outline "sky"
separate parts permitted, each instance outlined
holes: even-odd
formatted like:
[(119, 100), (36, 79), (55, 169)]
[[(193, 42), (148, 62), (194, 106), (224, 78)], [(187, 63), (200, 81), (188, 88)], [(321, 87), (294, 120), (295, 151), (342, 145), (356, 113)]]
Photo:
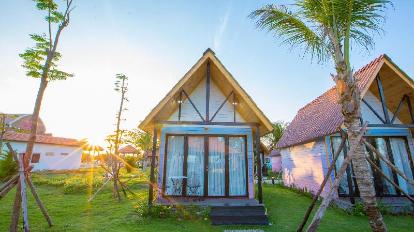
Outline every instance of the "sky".
[[(75, 8), (71, 15), (70, 24), (62, 33), (58, 49), (63, 56), (59, 64), (60, 69), (76, 75), (68, 80), (51, 82), (46, 90), (40, 115), (46, 126), (48, 132), (56, 136), (76, 138), (88, 138), (93, 143), (101, 143), (106, 136), (114, 131), (115, 116), (119, 103), (119, 95), (113, 90), (116, 73), (123, 73), (129, 77), (128, 108), (124, 115), (123, 129), (135, 128), (154, 107), (202, 55), (207, 48), (212, 48), (217, 56), (254, 100), (271, 121), (291, 121), (299, 109), (334, 85), (329, 75), (333, 72), (332, 63), (318, 64), (300, 50), (284, 46), (270, 33), (257, 29), (254, 22), (247, 16), (254, 10), (268, 3), (288, 3), (292, 1), (239, 0), (235, 1), (213, 0), (205, 1), (197, 0), (189, 1), (179, 0), (163, 1), (157, 0), (145, 1), (123, 0), (74, 0)], [(23, 60), (17, 55), (33, 45), (28, 34), (46, 32), (47, 28), (43, 13), (37, 10), (31, 0), (0, 1), (0, 112), (11, 113), (32, 113), (39, 83), (38, 79), (28, 78), (21, 66)], [(356, 70), (384, 52), (410, 76), (414, 76), (414, 28), (410, 22), (414, 8), (414, 1), (400, 0), (394, 2), (394, 7), (386, 11), (387, 18), (383, 34), (375, 37), (375, 47), (370, 53), (353, 47), (350, 64)]]

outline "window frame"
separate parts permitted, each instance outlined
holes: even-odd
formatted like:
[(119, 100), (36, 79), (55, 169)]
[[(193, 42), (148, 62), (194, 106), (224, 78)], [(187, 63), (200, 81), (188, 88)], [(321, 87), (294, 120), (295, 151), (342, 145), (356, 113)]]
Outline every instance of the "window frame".
[[(170, 133), (166, 133), (165, 137), (163, 172), (162, 185), (162, 189), (161, 193), (163, 197), (180, 197), (203, 198), (232, 198), (249, 197), (249, 183), (248, 172), (249, 168), (248, 155), (248, 150), (247, 135), (243, 134), (236, 134), (232, 135), (226, 134), (190, 134)], [(168, 145), (168, 141), (170, 136), (184, 136), (184, 142), (183, 144), (184, 148), (184, 154), (183, 175), (185, 176), (187, 169), (188, 145), (188, 137), (192, 136), (197, 137), (204, 137), (204, 191), (203, 195), (198, 196), (192, 195), (189, 196), (187, 193), (187, 180), (185, 179), (183, 180), (182, 193), (181, 195), (166, 195), (166, 171), (167, 167)], [(209, 144), (209, 137), (224, 137), (225, 141), (225, 196), (208, 196), (208, 166)], [(246, 188), (245, 195), (230, 196), (229, 191), (230, 186), (229, 181), (229, 137), (242, 137), (244, 140), (245, 152), (245, 160), (246, 166), (245, 170), (246, 180)]]

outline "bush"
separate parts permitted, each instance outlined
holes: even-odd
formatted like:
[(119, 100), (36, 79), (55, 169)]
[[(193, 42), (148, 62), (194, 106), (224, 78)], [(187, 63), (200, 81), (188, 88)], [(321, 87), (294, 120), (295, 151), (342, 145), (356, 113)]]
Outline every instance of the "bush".
[(18, 165), (17, 161), (15, 161), (13, 157), (12, 152), (8, 151), (8, 152), (0, 154), (0, 181), (6, 181), (13, 176), (18, 173)]
[(126, 162), (125, 166), (127, 173), (131, 173), (133, 170), (134, 169), (138, 168), (137, 167), (138, 158), (132, 156), (128, 156), (124, 158), (125, 162)]
[(202, 219), (207, 220), (209, 211), (206, 207), (195, 206), (195, 205), (186, 206), (178, 205), (180, 206), (160, 205), (154, 205), (150, 207), (146, 203), (142, 202), (136, 209), (140, 216), (147, 218), (176, 218), (182, 220), (198, 220)]

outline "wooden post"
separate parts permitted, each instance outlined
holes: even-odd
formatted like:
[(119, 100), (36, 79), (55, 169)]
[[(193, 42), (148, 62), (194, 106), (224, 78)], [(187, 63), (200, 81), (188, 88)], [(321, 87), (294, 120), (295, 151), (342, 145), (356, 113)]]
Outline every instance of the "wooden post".
[(25, 232), (29, 232), (30, 231), (29, 226), (28, 216), (27, 207), (27, 197), (26, 192), (25, 177), (24, 164), (23, 166), (24, 155), (22, 154), (21, 153), (18, 157), (19, 171), (20, 191), (22, 202), (22, 206), (23, 224), (23, 228)]
[(36, 201), (36, 202), (45, 218), (47, 220), (49, 227), (52, 227), (53, 225), (52, 221), (45, 207), (37, 193), (36, 189), (33, 184), (31, 180), (30, 176), (27, 176), (26, 178), (28, 185), (29, 186), (33, 196)]
[(339, 155), (345, 145), (346, 139), (343, 135), (341, 143), (337, 150), (335, 151), (332, 162), (329, 167), (327, 172), (321, 185), (317, 193), (313, 197), (311, 205), (308, 208), (306, 212), (302, 222), (299, 226), (297, 230), (297, 232), (302, 232), (304, 227), (305, 226), (312, 211), (317, 201), (325, 186), (327, 182), (330, 178), (332, 172), (335, 166), (335, 164), (339, 156)]
[(17, 184), (17, 188), (15, 193), (15, 197), (14, 201), (12, 214), (11, 219), (11, 223), (9, 229), (10, 232), (16, 232), (18, 231), (18, 227), (20, 215), (21, 203), (21, 196), (20, 192), (21, 187), (19, 181)]
[(209, 110), (210, 92), (211, 77), (210, 66), (210, 61), (207, 61), (206, 79), (206, 122), (209, 122), (210, 120), (209, 114)]
[(408, 108), (410, 114), (412, 123), (414, 124), (414, 114), (410, 98), (408, 95), (406, 99)]
[(385, 118), (386, 123), (389, 124), (390, 122), (390, 120), (387, 107), (386, 105), (386, 101), (383, 88), (382, 82), (380, 77), (379, 74), (376, 78), (378, 89), (382, 106), (383, 111)]
[(153, 202), (153, 190), (155, 183), (155, 176), (154, 174), (155, 164), (157, 140), (157, 130), (156, 126), (154, 126), (153, 135), (153, 144), (151, 162), (150, 177), (149, 190), (148, 205), (151, 206), (152, 206)]
[(262, 171), (260, 155), (260, 130), (258, 125), (256, 128), (256, 163), (257, 167), (258, 183), (258, 199), (260, 204), (264, 203), (263, 202), (262, 183)]

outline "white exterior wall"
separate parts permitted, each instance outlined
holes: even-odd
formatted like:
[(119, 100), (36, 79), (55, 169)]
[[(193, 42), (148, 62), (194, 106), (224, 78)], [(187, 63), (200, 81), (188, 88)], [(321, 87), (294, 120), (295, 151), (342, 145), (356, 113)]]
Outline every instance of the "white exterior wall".
[[(204, 78), (189, 96), (197, 108), (202, 116), (205, 118), (206, 112), (206, 82)], [(212, 80), (210, 87), (210, 105), (209, 109), (210, 117), (211, 118), (226, 98), (226, 97), (214, 83)], [(233, 97), (230, 97), (229, 101), (227, 101), (217, 114), (213, 120), (213, 122), (234, 122), (234, 114), (233, 105), (230, 103)], [(187, 99), (182, 103), (181, 110), (181, 121), (200, 121), (201, 119), (189, 101)], [(178, 108), (169, 118), (170, 121), (178, 121)], [(236, 121), (239, 122), (245, 122), (245, 121), (236, 110)]]
[[(384, 119), (385, 119), (382, 107), (381, 101), (374, 95), (370, 92), (368, 91), (364, 97), (364, 100), (368, 102), (371, 107)], [(367, 121), (371, 124), (381, 124), (384, 122), (381, 122), (375, 114), (369, 109), (367, 105), (361, 101), (361, 114), (364, 122)], [(396, 124), (402, 124), (400, 120), (397, 117), (394, 122)], [(388, 110), (388, 114), (389, 114), (391, 120), (394, 115), (390, 110)]]
[[(284, 185), (299, 188), (305, 188), (309, 191), (315, 193), (317, 192), (324, 178), (324, 168), (326, 160), (327, 149), (324, 140), (319, 140), (317, 141), (311, 142), (304, 144), (282, 149), (281, 152), (283, 177)], [(322, 196), (326, 195), (326, 191), (323, 191)]]
[[(71, 170), (80, 168), (82, 154), (82, 150), (80, 147), (68, 146), (57, 145), (47, 144), (35, 144), (33, 151), (33, 153), (40, 153), (40, 158), (38, 163), (32, 164), (34, 166), (33, 171), (46, 170)], [(25, 153), (26, 149), (26, 143), (22, 142), (10, 142), (10, 143), (14, 150), (18, 153)], [(46, 153), (48, 153), (53, 151), (54, 155), (52, 156), (46, 156)], [(68, 153), (68, 155), (61, 155), (61, 153)]]

